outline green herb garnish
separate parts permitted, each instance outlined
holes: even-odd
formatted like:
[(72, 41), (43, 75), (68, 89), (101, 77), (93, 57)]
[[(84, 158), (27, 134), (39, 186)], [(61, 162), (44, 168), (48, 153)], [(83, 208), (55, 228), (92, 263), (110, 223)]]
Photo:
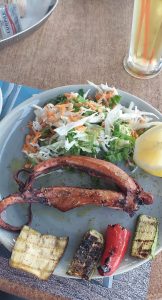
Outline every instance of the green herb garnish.
[(109, 102), (109, 106), (111, 109), (115, 106), (120, 102), (121, 96), (117, 95), (113, 96), (115, 97), (110, 98)]

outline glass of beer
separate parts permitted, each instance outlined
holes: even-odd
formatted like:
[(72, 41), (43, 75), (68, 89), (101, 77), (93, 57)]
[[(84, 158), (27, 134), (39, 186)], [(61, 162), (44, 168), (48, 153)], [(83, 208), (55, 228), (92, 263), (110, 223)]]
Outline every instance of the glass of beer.
[(151, 78), (155, 76), (159, 73), (162, 68), (162, 0), (135, 0), (134, 3), (133, 19), (132, 24), (131, 39), (129, 53), (124, 59), (124, 67), (127, 72), (133, 76), (139, 78)]

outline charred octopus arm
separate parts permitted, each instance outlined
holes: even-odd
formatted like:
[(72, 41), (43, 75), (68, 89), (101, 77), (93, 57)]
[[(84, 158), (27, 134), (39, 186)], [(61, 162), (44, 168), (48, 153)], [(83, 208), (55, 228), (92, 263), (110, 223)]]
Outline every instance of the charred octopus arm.
[(20, 204), (29, 203), (28, 212), (28, 220), (26, 225), (30, 223), (31, 221), (32, 216), (31, 211), (31, 205), (29, 204), (36, 202), (33, 200), (32, 202), (27, 199), (26, 199), (22, 196), (24, 195), (16, 194), (17, 193), (10, 195), (2, 200), (0, 202), (0, 227), (7, 230), (14, 231), (20, 231), (22, 227), (23, 226), (16, 227), (18, 226), (13, 226), (5, 222), (2, 218), (2, 212), (4, 211), (10, 206), (14, 204)]
[(32, 189), (31, 188), (34, 180), (42, 174), (45, 174), (52, 170), (59, 169), (65, 167), (72, 167), (83, 171), (93, 176), (100, 177), (106, 179), (111, 179), (121, 190), (125, 195), (125, 205), (124, 210), (130, 213), (137, 209), (137, 204), (150, 204), (153, 202), (153, 198), (151, 194), (143, 191), (142, 187), (139, 186), (136, 181), (125, 172), (121, 169), (115, 165), (109, 162), (102, 160), (94, 158), (83, 156), (63, 156), (61, 157), (53, 158), (46, 161), (40, 163), (34, 167), (32, 172), (29, 175), (27, 180), (23, 185), (20, 180), (20, 183), (17, 175), (16, 180), (19, 185), (21, 191)]
[[(66, 211), (78, 207), (91, 204), (99, 206), (106, 206), (124, 210), (131, 215), (137, 210), (140, 204), (151, 204), (153, 201), (153, 197), (150, 193), (144, 192), (142, 188), (126, 173), (118, 167), (111, 163), (101, 160), (83, 156), (68, 156), (64, 157), (60, 157), (51, 159), (41, 163), (34, 167), (32, 171), (24, 170), (29, 174), (25, 183), (19, 178), (22, 170), (19, 170), (15, 178), (15, 179), (19, 186), (20, 194), (15, 194), (7, 197), (0, 202), (0, 213), (10, 205), (16, 203), (34, 203), (38, 202), (44, 204), (55, 207), (62, 211)], [(110, 179), (120, 188), (121, 192), (106, 190), (86, 189), (74, 187), (51, 187), (38, 190), (32, 188), (33, 181), (42, 174), (45, 174), (52, 170), (63, 168), (64, 167), (72, 167), (86, 172), (93, 176), (100, 177), (106, 179)], [(13, 226), (7, 225), (0, 217), (0, 226), (7, 229), (15, 230)]]
[[(64, 212), (72, 209), (78, 207), (86, 205), (106, 206), (118, 209), (123, 209), (123, 205), (125, 197), (123, 193), (119, 193), (114, 191), (104, 190), (99, 190), (87, 189), (71, 187), (49, 187), (47, 188), (43, 188), (39, 190), (26, 191), (21, 194), (14, 194), (7, 197), (3, 199), (0, 203), (0, 227), (1, 227), (7, 230), (15, 231), (19, 231), (22, 227), (16, 227), (8, 224), (2, 219), (1, 214), (5, 209), (11, 205), (16, 204), (28, 203), (29, 204), (36, 203), (40, 203), (54, 207)], [(29, 207), (29, 216), (28, 225), (31, 220), (31, 216), (30, 205)]]
[(50, 187), (46, 188), (43, 188), (40, 190), (33, 191), (33, 194), (34, 198), (32, 199), (38, 199), (39, 202), (52, 206), (64, 212), (70, 210), (74, 208), (83, 206), (88, 205), (105, 206), (110, 207), (117, 209), (123, 209), (124, 204), (125, 200), (125, 197), (123, 193), (115, 192), (115, 191), (95, 189), (88, 189), (73, 187)]
[[(85, 172), (92, 176), (100, 177), (106, 179), (110, 179), (116, 183), (120, 187), (123, 192), (127, 192), (129, 191), (132, 193), (136, 192), (138, 188), (134, 180), (125, 172), (121, 169), (115, 165), (109, 162), (102, 160), (90, 157), (82, 156), (63, 156), (61, 157), (53, 158), (42, 162), (33, 167), (33, 171), (29, 172), (29, 176), (27, 181), (24, 187), (26, 190), (30, 188), (34, 180), (41, 175), (50, 172), (51, 170), (55, 170), (60, 169), (66, 167), (71, 167)], [(17, 176), (16, 178), (18, 185), (19, 183)], [(20, 184), (20, 188), (22, 188), (22, 181)], [(18, 175), (22, 171), (18, 171)], [(21, 170), (24, 171), (24, 169)]]

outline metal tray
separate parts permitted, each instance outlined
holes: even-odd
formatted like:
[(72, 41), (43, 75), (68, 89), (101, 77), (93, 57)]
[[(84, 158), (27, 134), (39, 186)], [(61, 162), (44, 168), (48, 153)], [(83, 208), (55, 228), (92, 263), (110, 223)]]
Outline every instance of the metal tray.
[(53, 5), (50, 6), (47, 12), (44, 17), (39, 20), (38, 22), (24, 30), (12, 36), (2, 40), (0, 40), (0, 49), (21, 39), (27, 36), (33, 32), (41, 26), (48, 18), (52, 13), (56, 7), (58, 3), (58, 0), (54, 0), (56, 1), (53, 1)]

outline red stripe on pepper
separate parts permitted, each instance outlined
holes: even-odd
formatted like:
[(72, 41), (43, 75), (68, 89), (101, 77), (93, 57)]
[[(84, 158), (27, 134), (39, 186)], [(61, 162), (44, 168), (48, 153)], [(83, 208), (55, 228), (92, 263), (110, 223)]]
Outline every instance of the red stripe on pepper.
[(118, 224), (114, 224), (116, 225), (108, 225), (106, 233), (106, 240), (104, 252), (102, 257), (100, 266), (98, 268), (99, 274), (103, 276), (109, 276), (113, 274), (116, 270), (124, 257), (125, 253), (126, 253), (129, 241), (131, 235), (130, 231), (129, 231), (120, 225)]

